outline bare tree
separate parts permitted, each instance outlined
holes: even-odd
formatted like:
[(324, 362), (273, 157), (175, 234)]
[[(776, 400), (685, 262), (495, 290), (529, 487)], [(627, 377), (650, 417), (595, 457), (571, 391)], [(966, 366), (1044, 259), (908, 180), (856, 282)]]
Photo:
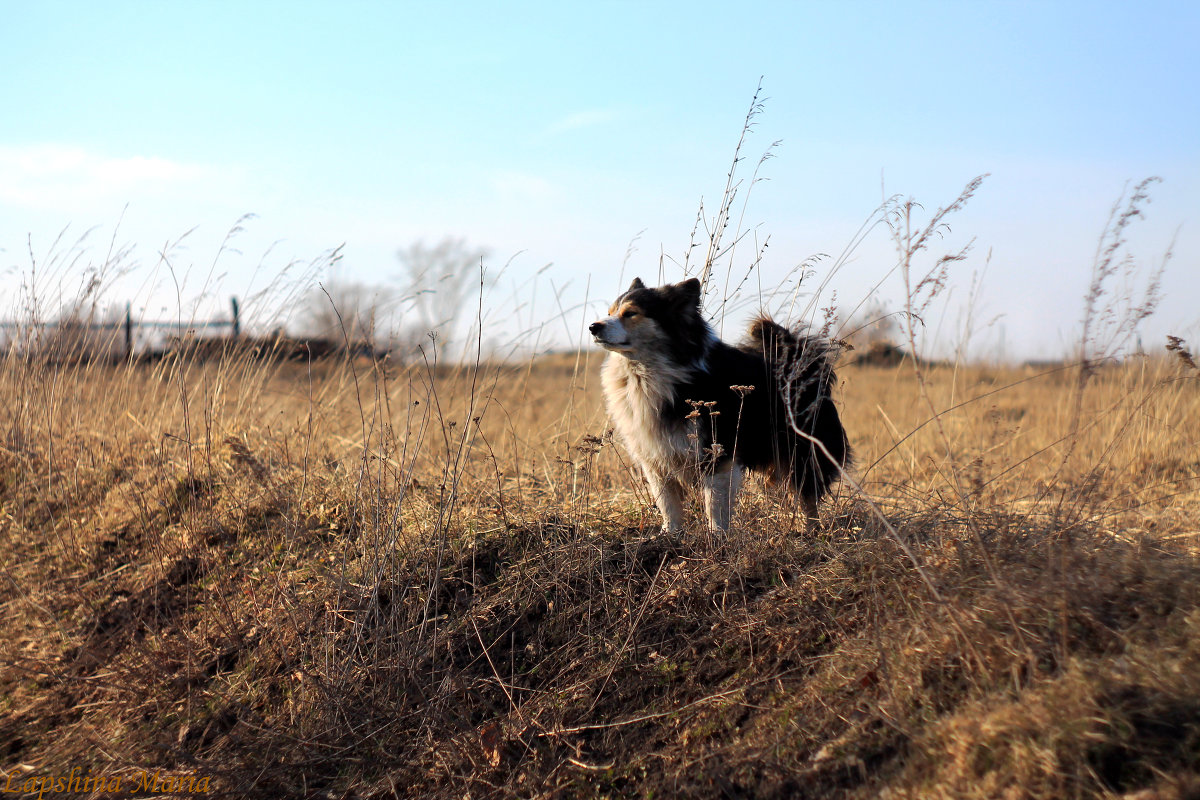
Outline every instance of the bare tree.
[(889, 311), (886, 303), (876, 297), (872, 297), (855, 308), (845, 323), (840, 326), (840, 337), (852, 344), (855, 349), (867, 350), (883, 345), (897, 345), (902, 334), (898, 313)]
[(885, 302), (876, 297), (872, 297), (856, 307), (839, 329), (839, 338), (856, 352), (854, 362), (884, 366), (895, 366), (902, 362), (907, 355), (900, 343), (902, 335), (901, 318), (904, 312), (889, 312)]
[(419, 240), (396, 253), (403, 269), (400, 279), (403, 290), (401, 298), (402, 308), (398, 337), (410, 345), (417, 345), (428, 336), (435, 336), (442, 348), (455, 337), (458, 323), (468, 312), (467, 305), (481, 288), (481, 265), (488, 252), (486, 248), (468, 246), (464, 238), (447, 236), (431, 247)]
[(309, 292), (302, 315), (302, 328), (310, 335), (340, 343), (345, 339), (353, 344), (364, 343), (374, 345), (377, 329), (381, 321), (381, 309), (389, 300), (387, 289), (359, 283), (332, 280)]

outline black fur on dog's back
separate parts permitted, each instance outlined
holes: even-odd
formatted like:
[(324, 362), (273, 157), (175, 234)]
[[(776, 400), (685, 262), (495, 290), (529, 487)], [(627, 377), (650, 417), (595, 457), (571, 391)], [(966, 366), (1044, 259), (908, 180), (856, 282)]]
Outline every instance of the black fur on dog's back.
[(769, 427), (776, 435), (773, 456), (776, 480), (789, 482), (802, 496), (819, 500), (839, 476), (838, 467), (849, 468), (851, 459), (851, 449), (838, 413), (831, 396), (836, 377), (833, 367), (834, 352), (830, 342), (823, 338), (798, 335), (761, 315), (750, 325), (747, 342), (741, 348), (764, 359), (772, 372), (770, 394), (774, 401)]
[[(713, 340), (705, 352), (703, 368), (693, 371), (687, 381), (676, 387), (668, 416), (690, 421), (702, 467), (711, 469), (730, 457), (745, 467), (764, 473), (774, 481), (787, 484), (805, 498), (817, 502), (839, 476), (839, 469), (850, 466), (851, 450), (831, 393), (835, 380), (832, 345), (825, 339), (800, 335), (762, 316), (752, 322), (745, 342), (735, 347)], [(823, 445), (826, 452), (796, 431), (802, 431)]]

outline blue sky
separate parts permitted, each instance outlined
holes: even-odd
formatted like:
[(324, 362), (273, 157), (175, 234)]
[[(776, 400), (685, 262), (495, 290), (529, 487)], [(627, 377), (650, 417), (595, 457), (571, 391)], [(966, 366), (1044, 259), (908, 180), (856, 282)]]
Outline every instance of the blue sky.
[[(976, 174), (991, 174), (941, 243), (948, 250), (974, 240), (972, 256), (952, 271), (950, 290), (925, 322), (942, 344), (959, 340), (972, 281), (984, 274), (972, 314), (976, 354), (1049, 358), (1074, 346), (1099, 232), (1127, 182), (1161, 175), (1144, 219), (1130, 232), (1130, 252), (1151, 268), (1176, 238), (1158, 315), (1142, 325), (1148, 348), (1169, 333), (1200, 337), (1200, 8), (1192, 3), (559, 3), (356, 3), (4, 2), (0, 3), (0, 292), (16, 299), (34, 260), (53, 261), (54, 239), (66, 227), (69, 241), (95, 227), (75, 265), (103, 259), (113, 236), (133, 246), (139, 270), (112, 289), (114, 301), (132, 294), (148, 314), (177, 301), (174, 283), (153, 270), (160, 248), (195, 228), (172, 256), (172, 266), (189, 277), (180, 293), (248, 294), (295, 258), (307, 262), (344, 243), (336, 278), (386, 286), (398, 282), (398, 248), (455, 234), (490, 249), (489, 269), (510, 264), (487, 300), (508, 335), (553, 319), (549, 342), (574, 338), (617, 291), (625, 253), (638, 237), (623, 277), (659, 278), (660, 254), (681, 259), (702, 198), (711, 214), (720, 197), (744, 116), (761, 75), (766, 105), (746, 143), (746, 179), (759, 156), (778, 140), (741, 218), (751, 240), (771, 238), (756, 280), (769, 287), (814, 253), (840, 254), (886, 194), (912, 196), (930, 211), (951, 201)], [(874, 291), (893, 309), (902, 302), (885, 231), (876, 230), (831, 277), (832, 258), (818, 263), (811, 288), (830, 278), (814, 304), (851, 308)], [(239, 253), (216, 254), (228, 229), (246, 212), (256, 214), (235, 241)], [(753, 248), (741, 248), (730, 265), (740, 275), (753, 259)], [(663, 277), (683, 277), (668, 259)]]

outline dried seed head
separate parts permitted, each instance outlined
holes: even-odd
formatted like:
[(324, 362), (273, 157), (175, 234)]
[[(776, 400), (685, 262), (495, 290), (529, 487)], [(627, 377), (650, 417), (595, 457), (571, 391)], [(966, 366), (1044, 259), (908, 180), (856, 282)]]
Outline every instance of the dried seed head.
[(1193, 369), (1200, 369), (1197, 365), (1192, 354), (1187, 350), (1185, 340), (1180, 337), (1169, 335), (1167, 336), (1168, 342), (1166, 348), (1169, 352), (1173, 352), (1183, 364)]

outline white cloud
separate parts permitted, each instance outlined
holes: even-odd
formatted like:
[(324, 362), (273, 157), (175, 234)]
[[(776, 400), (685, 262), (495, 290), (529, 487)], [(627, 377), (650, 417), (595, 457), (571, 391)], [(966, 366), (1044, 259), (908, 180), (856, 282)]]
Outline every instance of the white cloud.
[(499, 170), (492, 173), (491, 182), (494, 190), (505, 202), (528, 203), (537, 203), (553, 201), (560, 195), (559, 189), (550, 181), (537, 175), (511, 170)]
[(27, 146), (0, 146), (0, 203), (25, 208), (70, 212), (100, 205), (118, 207), (124, 203), (178, 189), (183, 185), (194, 185), (210, 177), (213, 169), (154, 156), (115, 157), (93, 153), (76, 145), (39, 144)]
[(618, 117), (618, 112), (610, 109), (592, 109), (571, 114), (552, 123), (546, 130), (545, 135), (553, 136), (585, 128), (592, 127), (610, 122)]

